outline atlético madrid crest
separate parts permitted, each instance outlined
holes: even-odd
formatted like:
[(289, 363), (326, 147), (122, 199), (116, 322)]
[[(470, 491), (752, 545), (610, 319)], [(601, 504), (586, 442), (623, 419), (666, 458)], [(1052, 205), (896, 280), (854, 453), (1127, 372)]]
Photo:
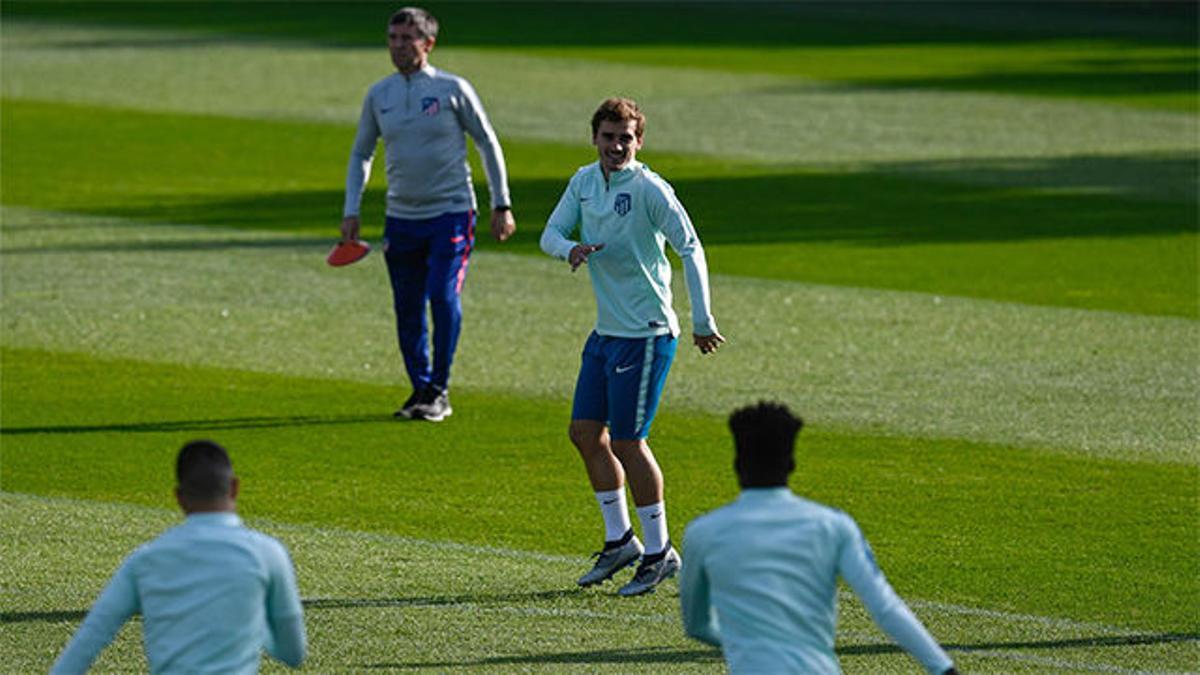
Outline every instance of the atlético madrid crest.
[(620, 216), (624, 216), (631, 210), (631, 194), (622, 192), (617, 194), (614, 201), (614, 211)]
[(438, 97), (426, 97), (421, 99), (421, 109), (424, 114), (428, 116), (432, 116), (437, 115), (440, 111), (440, 103)]

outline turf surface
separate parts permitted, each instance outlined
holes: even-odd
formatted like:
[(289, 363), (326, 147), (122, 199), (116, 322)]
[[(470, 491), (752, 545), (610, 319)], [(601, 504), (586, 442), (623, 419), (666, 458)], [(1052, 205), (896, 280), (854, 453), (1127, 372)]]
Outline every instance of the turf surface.
[[(293, 552), (304, 596), (311, 653), (310, 670), (344, 670), (593, 672), (597, 667), (629, 672), (721, 672), (718, 652), (685, 639), (677, 624), (677, 596), (672, 585), (634, 605), (603, 591), (579, 591), (568, 589), (582, 559), (341, 529), (253, 519), (249, 523), (282, 539)], [(66, 640), (91, 598), (126, 551), (178, 520), (170, 511), (129, 505), (3, 494), (0, 505), (14, 516), (0, 543), (0, 569), (7, 575), (18, 569), (34, 569), (15, 576), (21, 583), (9, 587), (0, 644), (13, 658), (5, 664), (17, 670), (42, 670), (48, 656), (32, 652), (30, 644), (56, 645)], [(1182, 669), (1197, 655), (1188, 634), (1122, 628), (1093, 622), (1078, 622), (917, 600), (913, 610), (938, 634), (964, 670), (1001, 672), (1143, 670), (1148, 662)], [(913, 672), (914, 664), (875, 629), (852, 595), (844, 593), (837, 651), (848, 672)], [(135, 619), (96, 663), (100, 670), (127, 670), (140, 660), (139, 627)], [(64, 543), (91, 537), (101, 527), (107, 536), (85, 549), (64, 556)]]
[[(716, 270), (722, 273), (853, 286), (870, 286), (1042, 304), (1198, 317), (1195, 202), (1119, 197), (1153, 181), (1139, 172), (1165, 168), (1168, 178), (1188, 171), (1165, 159), (1125, 167), (1111, 194), (1091, 194), (1093, 188), (1013, 187), (1019, 176), (980, 178), (997, 184), (938, 183), (888, 171), (846, 172), (707, 161), (682, 156), (645, 153), (647, 161), (671, 179), (696, 215)], [(151, 222), (202, 224), (328, 237), (340, 198), (336, 186), (345, 161), (345, 129), (325, 124), (234, 120), (31, 102), (5, 103), (2, 124), (8, 143), (3, 158), (6, 203), (55, 210), (123, 216)], [(563, 188), (562, 166), (573, 168), (590, 160), (588, 152), (568, 145), (517, 141), (506, 146), (515, 173), (512, 189), (532, 217), (550, 212)], [(534, 219), (507, 249), (541, 255), (536, 243), (540, 230)], [(365, 198), (364, 220), (381, 221), (382, 195), (372, 190)], [(1044, 173), (1054, 174), (1076, 165), (1087, 175), (1088, 159), (1043, 164)], [(89, 148), (88, 163), (66, 163), (60, 159), (82, 144)], [(937, 177), (953, 168), (925, 169)], [(367, 234), (378, 236), (378, 225), (368, 225)]]
[[(226, 442), (246, 483), (242, 512), (289, 544), (299, 564), (316, 669), (719, 671), (718, 655), (684, 639), (676, 625), (674, 584), (640, 605), (570, 589), (597, 537), (594, 505), (564, 433), (576, 352), (593, 314), (586, 281), (536, 252), (536, 234), (572, 169), (592, 159), (584, 124), (597, 99), (613, 90), (635, 94), (652, 114), (644, 159), (670, 179), (698, 222), (709, 253), (717, 315), (731, 344), (714, 358), (680, 354), (653, 440), (667, 475), (672, 531), (733, 495), (724, 414), (762, 395), (789, 401), (808, 419), (796, 489), (857, 516), (892, 581), (967, 671), (1188, 670), (1200, 659), (1196, 536), (1200, 347), (1196, 229), (1197, 148), (1195, 10), (1186, 4), (1016, 5), (865, 4), (638, 6), (643, 19), (615, 43), (596, 40), (593, 5), (436, 5), (447, 31), (433, 61), (477, 84), (506, 146), (521, 232), (509, 246), (483, 241), (468, 282), (466, 328), (456, 370), (455, 415), (443, 426), (392, 423), (389, 413), (403, 397), (379, 259), (338, 271), (321, 266), (337, 220), (345, 156), (363, 89), (388, 70), (372, 19), (382, 4), (311, 5), (283, 16), (269, 3), (15, 3), (3, 4), (0, 235), (0, 491), (5, 663), (19, 670), (44, 670), (115, 564), (137, 544), (173, 522), (166, 468), (181, 441), (203, 435)], [(912, 669), (847, 597), (838, 650), (850, 673)], [(104, 656), (103, 667), (127, 671), (142, 663), (134, 626)], [(363, 203), (369, 223), (380, 218), (379, 178)]]

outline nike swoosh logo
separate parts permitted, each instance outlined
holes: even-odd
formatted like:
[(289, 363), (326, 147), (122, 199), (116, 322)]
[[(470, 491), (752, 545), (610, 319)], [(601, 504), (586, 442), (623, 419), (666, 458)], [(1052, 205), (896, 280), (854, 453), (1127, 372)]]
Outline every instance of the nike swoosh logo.
[(609, 505), (613, 504), (617, 502), (617, 499), (613, 499), (609, 500), (606, 500), (601, 503), (604, 505)]
[(628, 365), (626, 366), (619, 366), (614, 369), (617, 374), (622, 374), (631, 370), (637, 366), (635, 365)]
[(662, 514), (660, 513), (655, 513), (657, 514), (652, 514), (651, 517), (652, 520), (658, 519)]
[(386, 114), (395, 108), (393, 107), (389, 108), (381, 108), (380, 112), (382, 113), (380, 114)]

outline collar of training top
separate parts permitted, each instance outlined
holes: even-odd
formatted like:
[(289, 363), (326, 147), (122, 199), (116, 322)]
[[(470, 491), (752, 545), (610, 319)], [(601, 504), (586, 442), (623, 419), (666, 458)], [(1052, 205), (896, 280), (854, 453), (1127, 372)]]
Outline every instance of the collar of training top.
[(411, 82), (414, 79), (432, 79), (435, 75), (437, 71), (434, 67), (427, 63), (423, 67), (413, 73), (408, 75), (398, 72), (395, 74)]
[(611, 172), (607, 174), (609, 184), (620, 183), (630, 180), (640, 169), (643, 165), (636, 160), (633, 160), (623, 168), (617, 171)]

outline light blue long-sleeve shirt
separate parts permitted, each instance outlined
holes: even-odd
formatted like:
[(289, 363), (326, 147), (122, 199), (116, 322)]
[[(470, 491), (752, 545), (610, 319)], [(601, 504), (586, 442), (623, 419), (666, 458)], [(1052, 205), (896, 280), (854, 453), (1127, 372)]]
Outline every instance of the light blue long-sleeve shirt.
[(365, 96), (348, 166), (343, 216), (358, 216), (378, 139), (384, 139), (387, 181), (387, 216), (414, 219), (430, 218), (449, 212), (463, 212), (477, 208), (467, 156), (466, 135), (470, 135), (480, 153), (490, 189), (492, 207), (511, 205), (503, 152), (476, 92), (465, 79), (428, 65), (409, 76), (396, 73), (375, 83)]
[(142, 613), (145, 650), (152, 672), (223, 673), (257, 673), (262, 649), (290, 666), (298, 666), (305, 656), (306, 644), (302, 607), (292, 563), (283, 545), (273, 538), (243, 526), (237, 514), (227, 512), (197, 513), (129, 555), (108, 583), (51, 671), (55, 675), (85, 672), (131, 616)]
[[(671, 267), (663, 246), (669, 243), (682, 260), (691, 306), (693, 334), (712, 335), (718, 330), (711, 312), (707, 267), (704, 251), (690, 218), (669, 184), (646, 166), (634, 160), (624, 168), (605, 177), (599, 161), (580, 168), (570, 180), (541, 236), (541, 248), (549, 255), (566, 260), (576, 244), (604, 244), (604, 248), (590, 255), (587, 265), (597, 304), (596, 333), (607, 336), (637, 338), (680, 333), (679, 323), (672, 306)], [(581, 242), (569, 239), (578, 227)]]
[(840, 575), (860, 598), (878, 625), (931, 673), (941, 673), (952, 666), (952, 661), (888, 584), (857, 524), (848, 514), (794, 495), (787, 487), (745, 489), (735, 502), (694, 519), (685, 530), (680, 589), (683, 626), (689, 636), (722, 648), (731, 673), (837, 673), (841, 671), (834, 650), (837, 609), (837, 579)]

